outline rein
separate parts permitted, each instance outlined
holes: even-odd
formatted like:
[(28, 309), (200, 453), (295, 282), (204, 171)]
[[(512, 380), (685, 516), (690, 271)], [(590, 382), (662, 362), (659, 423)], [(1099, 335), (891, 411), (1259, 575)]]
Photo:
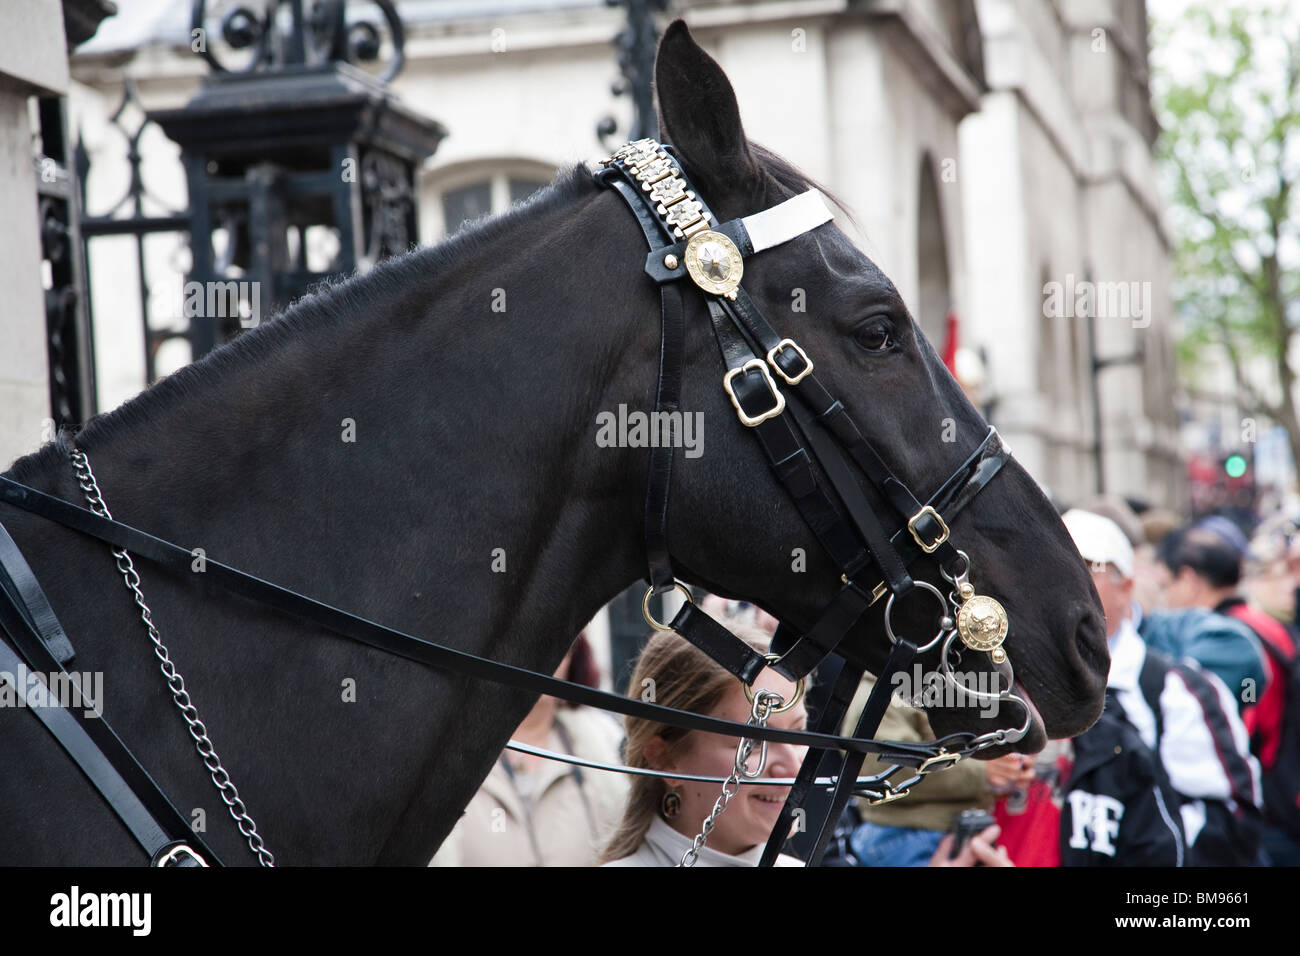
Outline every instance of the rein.
[[(935, 757), (936, 746), (956, 752), (972, 745), (976, 735), (958, 732), (932, 744), (864, 740), (815, 732), (763, 728), (685, 711), (595, 689), (512, 665), (504, 664), (398, 631), (230, 567), (208, 555), (203, 579), (228, 591), (384, 651), (432, 667), (679, 728), (812, 747), (855, 750), (875, 754), (899, 768), (922, 768)], [(204, 844), (101, 716), (86, 718), (79, 709), (58, 707), (30, 706), (126, 824), (155, 865), (178, 846), (183, 854), (165, 865), (220, 865), (219, 857)], [(0, 670), (15, 673), (23, 663), (34, 673), (66, 673), (74, 654), (29, 566), (4, 528), (0, 525), (0, 625), (9, 636), (17, 654), (0, 640)], [(193, 551), (0, 475), (0, 502), (12, 505), (160, 565), (182, 577), (193, 576)], [(66, 647), (66, 655), (56, 656), (51, 647)]]
[[(676, 727), (741, 738), (736, 765), (709, 823), (726, 807), (727, 786), (757, 776), (744, 762), (755, 742), (779, 742), (811, 748), (765, 850), (762, 866), (771, 864), (790, 829), (795, 811), (813, 786), (834, 786), (833, 801), (808, 864), (816, 865), (845, 802), (855, 793), (877, 803), (898, 799), (925, 775), (984, 749), (1020, 740), (1029, 729), (1029, 706), (1010, 690), (982, 696), (956, 683), (949, 662), (963, 644), (1011, 670), (1001, 645), (1007, 631), (1006, 613), (994, 599), (976, 594), (969, 581), (970, 559), (950, 543), (948, 522), (993, 478), (1009, 456), (994, 428), (924, 505), (891, 473), (838, 401), (816, 380), (812, 358), (792, 338), (779, 338), (740, 285), (744, 259), (831, 220), (815, 189), (761, 213), (717, 226), (667, 147), (645, 139), (617, 150), (594, 178), (619, 192), (641, 225), (651, 249), (645, 272), (661, 286), (662, 336), (656, 411), (679, 409), (685, 346), (683, 288), (688, 277), (705, 295), (713, 331), (727, 370), (721, 383), (743, 426), (754, 429), (776, 476), (841, 572), (842, 588), (805, 635), (779, 627), (769, 656), (761, 655), (699, 609), (673, 573), (666, 532), (673, 443), (653, 448), (647, 480), (645, 529), (650, 584), (643, 607), (648, 624), (690, 639), (748, 687), (766, 665), (799, 682), (835, 650), (870, 606), (888, 594), (883, 621), (893, 649), (851, 737), (828, 732), (838, 725), (862, 675), (861, 667), (844, 666), (814, 732), (766, 727), (766, 714), (782, 708), (778, 697), (760, 689), (749, 724), (724, 720), (609, 693), (495, 661), (400, 632), (207, 558), (203, 578), (235, 594), (390, 653), (429, 666)], [(73, 462), (90, 511), (0, 475), (0, 500), (109, 544), (141, 614), (177, 705), (224, 801), (261, 865), (274, 864), (209, 740), (151, 619), (128, 551), (182, 575), (195, 574), (191, 551), (111, 518), (83, 451), (73, 451)], [(70, 707), (32, 708), (121, 818), (155, 865), (221, 865), (101, 716), (89, 719)], [(917, 654), (938, 646), (944, 679), (971, 698), (1016, 700), (1027, 712), (1023, 726), (984, 733), (959, 732), (925, 744), (870, 740), (889, 701), (891, 675), (904, 671)], [(73, 649), (16, 545), (0, 524), (0, 622), (18, 655), (0, 641), (0, 671), (22, 662), (37, 673), (64, 673)], [(928, 642), (912, 642), (894, 633), (893, 605), (920, 589), (938, 603), (938, 630)], [(902, 518), (902, 527), (889, 536), (851, 471), (851, 461)], [(648, 598), (677, 588), (689, 598), (670, 623), (661, 623), (648, 614)], [(952, 591), (913, 579), (906, 568), (922, 554), (934, 555)], [(839, 773), (823, 779), (815, 776), (823, 752), (844, 751)], [(857, 777), (867, 753), (892, 766), (879, 775)], [(648, 771), (585, 763), (603, 769), (643, 773)], [(795, 401), (787, 401), (775, 378), (783, 380)], [(825, 490), (813, 464), (831, 484)], [(906, 767), (908, 779), (891, 782)]]
[[(122, 548), (184, 576), (202, 576), (227, 591), (376, 648), (422, 664), (638, 718), (682, 728), (738, 737), (749, 725), (622, 696), (513, 665), (501, 663), (387, 627), (224, 564), (207, 555), (203, 573), (192, 570), (193, 552), (114, 519), (109, 519), (0, 475), (0, 502), (13, 505), (118, 548)], [(769, 728), (749, 736), (774, 742), (805, 746), (828, 746), (875, 754), (916, 767), (932, 756), (932, 745), (872, 741), (815, 732)], [(953, 744), (976, 737), (967, 731), (942, 738)], [(9, 537), (0, 525), (0, 539)]]

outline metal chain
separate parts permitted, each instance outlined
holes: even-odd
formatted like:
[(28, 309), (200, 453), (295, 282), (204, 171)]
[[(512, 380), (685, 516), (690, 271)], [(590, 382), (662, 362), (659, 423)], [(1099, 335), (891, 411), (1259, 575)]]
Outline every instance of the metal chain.
[[(986, 749), (1022, 739), (1030, 724), (1029, 706), (1013, 692), (1015, 669), (1008, 658), (1002, 659), (1008, 672), (1006, 689), (998, 691), (995, 699), (1019, 702), (1026, 711), (1025, 723), (1019, 729), (1001, 729), (974, 736), (964, 748), (951, 752), (941, 746), (938, 754), (922, 763), (912, 776), (898, 784), (891, 783), (890, 778), (903, 769), (902, 765), (894, 764), (865, 786), (860, 780), (854, 790), (855, 795), (865, 797), (870, 804), (877, 805), (892, 802), (903, 797), (928, 774)], [(962, 572), (952, 573), (941, 567), (941, 575), (955, 586), (948, 594), (945, 605), (946, 616), (939, 635), (942, 640), (940, 655), (941, 672), (947, 684), (976, 700), (986, 700), (991, 696), (964, 687), (954, 679), (953, 668), (961, 663), (964, 648), (958, 645), (956, 622), (962, 603), (974, 593), (968, 582), (971, 566), (970, 558), (964, 551), (957, 551), (965, 562)]]
[[(114, 548), (112, 552), (119, 570), (138, 607), (173, 698), (215, 786), (261, 866), (274, 867), (274, 857), (264, 844), (253, 821), (214, 748), (185, 687), (184, 680), (176, 669), (153, 621), (152, 614), (140, 588), (140, 578), (126, 550)], [(87, 457), (80, 449), (73, 449), (71, 456), (79, 483), (91, 511), (105, 518), (113, 518), (104, 501)]]
[[(683, 855), (678, 867), (693, 867), (697, 861), (699, 852), (703, 848), (717, 821), (739, 789), (741, 778), (754, 779), (761, 775), (766, 763), (767, 751), (767, 740), (762, 741), (758, 767), (753, 771), (748, 770), (747, 764), (755, 743), (752, 738), (742, 738), (737, 749), (732, 771), (722, 786), (722, 790), (711, 812), (702, 825), (701, 832), (695, 837), (692, 845)], [(773, 710), (783, 705), (783, 697), (773, 692), (761, 690), (754, 694), (750, 718), (747, 722), (750, 726), (766, 727), (766, 722)]]

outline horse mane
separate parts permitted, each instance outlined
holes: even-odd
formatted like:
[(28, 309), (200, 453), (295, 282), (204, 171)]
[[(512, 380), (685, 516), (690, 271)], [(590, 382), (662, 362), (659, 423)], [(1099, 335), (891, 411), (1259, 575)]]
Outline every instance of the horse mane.
[(857, 222), (852, 211), (847, 204), (826, 187), (780, 156), (760, 144), (750, 141), (750, 150), (758, 161), (760, 168), (766, 174), (787, 190), (797, 194), (814, 187), (852, 223), (857, 227)]
[[(95, 415), (80, 427), (63, 427), (53, 441), (12, 463), (9, 473), (16, 481), (29, 482), (38, 474), (65, 466), (75, 439), (92, 446), (121, 432), (150, 422), (156, 409), (185, 398), (217, 376), (238, 373), (275, 354), (288, 341), (345, 327), (360, 311), (373, 311), (418, 283), (426, 283), (466, 254), (495, 242), (538, 211), (571, 203), (595, 188), (590, 169), (582, 162), (559, 170), (553, 182), (501, 214), (482, 217), (431, 247), (419, 248), (383, 260), (366, 273), (326, 278), (278, 313), (205, 356), (164, 377), (113, 410)], [(796, 193), (815, 187), (849, 217), (853, 215), (835, 196), (792, 164), (766, 148), (752, 142), (750, 146), (763, 172), (784, 188)]]
[(74, 440), (96, 443), (151, 420), (154, 411), (191, 394), (215, 377), (243, 370), (275, 354), (286, 341), (345, 327), (361, 311), (373, 311), (417, 283), (426, 283), (466, 254), (491, 244), (537, 211), (573, 202), (593, 188), (590, 171), (580, 162), (560, 171), (553, 182), (500, 215), (482, 217), (431, 247), (417, 248), (385, 259), (365, 273), (325, 278), (281, 311), (207, 355), (163, 377), (115, 409), (95, 415), (80, 427), (61, 428), (55, 440), (14, 462), (9, 472), (16, 481), (27, 482), (49, 467), (64, 466)]

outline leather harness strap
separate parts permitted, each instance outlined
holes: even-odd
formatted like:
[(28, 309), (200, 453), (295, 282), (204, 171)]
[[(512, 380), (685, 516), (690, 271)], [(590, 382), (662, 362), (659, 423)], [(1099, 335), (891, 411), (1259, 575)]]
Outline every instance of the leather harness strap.
[[(666, 531), (674, 449), (674, 442), (667, 442), (651, 448), (647, 479), (645, 535), (651, 582), (656, 594), (663, 594), (673, 589), (674, 581)], [(659, 379), (656, 398), (656, 412), (669, 414), (679, 411), (685, 347), (684, 303), (681, 286), (664, 286), (661, 291), (662, 307), (662, 323)]]
[[(228, 566), (208, 555), (202, 575), (205, 582), (391, 654), (441, 669), (684, 729), (804, 746), (832, 747), (878, 754), (880, 759), (917, 768), (936, 753), (936, 744), (861, 740), (835, 735), (762, 727), (692, 713), (607, 692), (491, 660), (389, 628)], [(183, 577), (194, 577), (192, 551), (151, 535), (115, 519), (105, 517), (0, 475), (0, 500), (163, 566)], [(951, 750), (970, 743), (977, 735), (962, 731), (936, 743)]]
[[(24, 558), (6, 529), (0, 524), (0, 588), (8, 600), (0, 600), (0, 626), (14, 647), (0, 640), (0, 670), (15, 682), (14, 690), (98, 790), (153, 863), (180, 866), (204, 866), (193, 852), (174, 852), (179, 848), (196, 848), (212, 862), (220, 863), (215, 854), (205, 845), (98, 712), (87, 717), (82, 706), (66, 706), (48, 685), (44, 694), (33, 686), (18, 686), (18, 676), (26, 666), (30, 678), (47, 674), (47, 683), (57, 675), (70, 682), (70, 677), (50, 645), (66, 637)], [(33, 612), (41, 608), (40, 625), (35, 624)]]
[[(648, 580), (653, 594), (661, 595), (673, 590), (676, 584), (667, 539), (667, 527), (672, 468), (676, 444), (675, 440), (651, 445), (647, 478), (644, 532), (648, 565)], [(763, 656), (688, 601), (668, 626), (703, 650), (716, 662), (747, 685), (753, 682), (766, 664)], [(658, 384), (656, 392), (656, 413), (679, 412), (685, 356), (685, 318), (682, 288), (679, 283), (661, 285), (661, 341)], [(637, 195), (638, 185), (626, 179), (609, 175), (605, 181), (618, 192), (632, 210), (652, 250), (662, 247), (671, 237), (659, 220)]]
[(37, 580), (35, 575), (7, 531), (0, 525), (0, 588), (12, 606), (16, 608), (33, 631), (41, 636), (44, 645), (54, 657), (59, 665), (65, 667), (71, 664), (75, 656), (74, 650)]
[[(918, 648), (914, 643), (900, 639), (895, 644), (854, 730), (853, 737), (871, 736), (875, 733), (888, 707), (893, 691), (893, 674), (905, 672), (915, 658)], [(863, 764), (865, 755), (846, 751), (842, 760), (830, 807), (823, 819), (822, 826), (807, 860), (807, 866), (818, 866), (838, 820), (853, 792), (853, 785)]]
[[(803, 762), (766, 844), (758, 867), (773, 866), (792, 829), (796, 810), (802, 807), (817, 777), (819, 768), (828, 750), (822, 749), (810, 749)], [(828, 697), (814, 727), (819, 733), (838, 727), (859, 686), (864, 672), (862, 668), (846, 664), (841, 667), (832, 684)], [(872, 696), (878, 691), (873, 687)], [(869, 732), (874, 735), (875, 727)]]

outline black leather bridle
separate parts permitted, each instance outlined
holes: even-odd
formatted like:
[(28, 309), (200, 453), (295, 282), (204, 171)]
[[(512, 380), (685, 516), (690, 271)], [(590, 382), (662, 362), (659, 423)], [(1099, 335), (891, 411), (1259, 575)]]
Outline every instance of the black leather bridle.
[[(650, 249), (645, 270), (661, 289), (661, 347), (656, 413), (679, 411), (685, 350), (683, 288), (690, 278), (704, 296), (725, 370), (723, 384), (742, 425), (753, 429), (775, 475), (842, 574), (842, 589), (802, 636), (782, 623), (773, 639), (771, 655), (761, 655), (688, 600), (667, 627), (646, 616), (651, 626), (675, 630), (748, 685), (766, 665), (794, 681), (806, 676), (837, 648), (870, 606), (888, 593), (885, 622), (894, 645), (853, 735), (859, 739), (874, 734), (888, 702), (892, 675), (906, 669), (921, 648), (893, 635), (889, 617), (893, 603), (919, 587), (907, 570), (922, 553), (934, 557), (948, 582), (966, 582), (970, 560), (950, 543), (948, 523), (999, 470), (1007, 457), (995, 430), (991, 428), (976, 450), (924, 504), (895, 476), (860, 431), (846, 409), (817, 379), (812, 358), (791, 338), (778, 335), (739, 283), (745, 257), (755, 252), (744, 218), (719, 224), (689, 180), (673, 148), (647, 138), (626, 144), (605, 160), (595, 179), (619, 192), (641, 227)], [(645, 509), (648, 597), (678, 588), (667, 543), (667, 515), (673, 456), (672, 442), (651, 449)], [(810, 750), (765, 849), (762, 865), (772, 864), (819, 766), (823, 751)], [(808, 862), (815, 866), (852, 791), (865, 755), (846, 750), (829, 810)], [(861, 667), (845, 666), (836, 679), (816, 729), (828, 731), (841, 720), (862, 676)], [(855, 464), (903, 523), (888, 536), (849, 464)], [(940, 751), (920, 768), (922, 773), (945, 766), (971, 751)], [(940, 600), (940, 635), (955, 628), (940, 590), (920, 583)], [(882, 802), (907, 792), (904, 787), (875, 795)], [(1020, 739), (1025, 729), (1000, 735), (999, 742)], [(775, 377), (783, 380), (796, 401), (787, 401)], [(830, 483), (833, 494), (817, 479), (815, 464)], [(880, 575), (879, 584), (865, 585), (873, 572)]]
[[(831, 808), (808, 863), (819, 861), (839, 812), (854, 793), (882, 803), (899, 797), (926, 774), (988, 747), (1019, 740), (1027, 727), (981, 734), (962, 732), (924, 743), (870, 740), (890, 699), (890, 676), (906, 669), (917, 653), (943, 641), (943, 660), (957, 632), (945, 612), (936, 638), (923, 646), (891, 634), (889, 611), (894, 600), (931, 585), (914, 581), (906, 569), (922, 554), (933, 555), (956, 591), (949, 596), (955, 608), (969, 594), (969, 560), (949, 542), (948, 523), (1001, 468), (1007, 453), (992, 428), (977, 448), (923, 505), (894, 475), (862, 436), (845, 409), (816, 380), (811, 359), (792, 339), (779, 337), (739, 286), (734, 299), (706, 293), (711, 322), (728, 371), (724, 384), (742, 422), (753, 427), (778, 479), (843, 574), (841, 589), (806, 634), (779, 627), (769, 656), (759, 654), (688, 600), (668, 626), (646, 617), (656, 627), (678, 631), (749, 686), (766, 665), (795, 680), (804, 677), (835, 649), (871, 605), (888, 593), (885, 622), (894, 644), (852, 737), (833, 734), (858, 685), (863, 669), (846, 665), (837, 676), (815, 731), (795, 731), (718, 719), (598, 690), (467, 653), (381, 625), (207, 558), (204, 580), (285, 613), (418, 663), (671, 726), (811, 748), (763, 855), (769, 866), (789, 832), (793, 816), (813, 784), (821, 755), (831, 749), (844, 751)], [(35, 713), (116, 813), (155, 865), (221, 864), (105, 720), (51, 702)], [(667, 147), (643, 140), (622, 148), (595, 177), (627, 199), (651, 246), (646, 271), (662, 288), (662, 339), (656, 410), (679, 410), (685, 342), (683, 293), (689, 238), (707, 228), (713, 217), (691, 189), (668, 205), (690, 199), (700, 211), (676, 236), (672, 220), (642, 196), (668, 175), (686, 178)], [(0, 631), (0, 671), (66, 674), (75, 652), (29, 566), (6, 530), (0, 524)], [(102, 514), (77, 506), (0, 475), (0, 500), (166, 567), (182, 577), (192, 573), (192, 551)], [(645, 530), (651, 595), (677, 588), (665, 532), (673, 452), (671, 444), (652, 449), (647, 489)], [(904, 521), (888, 536), (850, 469), (856, 464)], [(753, 250), (742, 219), (716, 227), (742, 253)], [(867, 753), (890, 765), (882, 774), (859, 780), (857, 774)], [(798, 401), (787, 404), (771, 372), (785, 381)], [(814, 462), (833, 486), (834, 496), (820, 486)], [(916, 770), (907, 781), (889, 782), (903, 767)], [(868, 587), (874, 568), (883, 579)], [(646, 185), (660, 167), (666, 173)]]

